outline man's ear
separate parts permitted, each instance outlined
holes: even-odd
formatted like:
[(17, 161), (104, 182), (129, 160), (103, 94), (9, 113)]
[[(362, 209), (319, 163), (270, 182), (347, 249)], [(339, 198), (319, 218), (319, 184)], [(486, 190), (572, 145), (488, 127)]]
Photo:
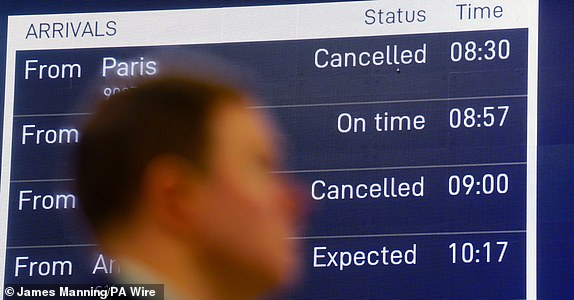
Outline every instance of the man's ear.
[(200, 196), (200, 179), (196, 170), (194, 170), (189, 161), (175, 155), (162, 155), (151, 161), (146, 168), (141, 183), (141, 198), (143, 201), (143, 213), (148, 215), (149, 219), (148, 222), (154, 222), (158, 229), (181, 233), (180, 231), (188, 230), (193, 221), (191, 217), (194, 213), (193, 211)]

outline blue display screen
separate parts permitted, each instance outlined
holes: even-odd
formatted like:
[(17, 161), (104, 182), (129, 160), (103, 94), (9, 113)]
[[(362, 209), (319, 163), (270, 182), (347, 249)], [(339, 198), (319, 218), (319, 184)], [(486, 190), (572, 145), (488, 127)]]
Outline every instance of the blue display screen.
[[(490, 5), (428, 2), (423, 4), (395, 1), (366, 1), (301, 3), (297, 1), (198, 2), (190, 4), (179, 1), (127, 3), (106, 6), (89, 0), (82, 4), (53, 2), (31, 5), (2, 3), (3, 49), (3, 134), (0, 214), (3, 218), (1, 275), (4, 286), (19, 284), (93, 283), (115, 271), (102, 266), (102, 253), (84, 226), (74, 189), (74, 152), (94, 97), (86, 97), (87, 91), (98, 93), (104, 98), (124, 89), (109, 78), (160, 75), (167, 53), (193, 53), (222, 59), (253, 74), (262, 101), (252, 108), (273, 116), (285, 140), (286, 167), (275, 172), (293, 175), (302, 185), (305, 202), (313, 209), (305, 232), (289, 238), (302, 241), (302, 276), (297, 284), (276, 299), (568, 299), (574, 295), (573, 279), (574, 219), (574, 30), (571, 25), (573, 4), (503, 2)], [(149, 21), (169, 15), (175, 22), (149, 25)]]

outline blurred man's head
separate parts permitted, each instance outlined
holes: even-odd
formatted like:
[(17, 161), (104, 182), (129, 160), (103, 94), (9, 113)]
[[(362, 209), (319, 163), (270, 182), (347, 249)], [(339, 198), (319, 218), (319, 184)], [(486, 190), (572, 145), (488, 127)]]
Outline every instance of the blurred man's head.
[[(142, 83), (138, 87), (111, 97), (101, 105), (85, 127), (79, 147), (78, 192), (87, 216), (104, 248), (112, 255), (127, 257), (145, 265), (166, 280), (175, 282), (179, 290), (187, 282), (194, 289), (194, 283), (208, 285), (216, 281), (227, 282), (230, 293), (233, 285), (241, 286), (253, 294), (269, 289), (284, 281), (290, 275), (295, 264), (294, 242), (286, 237), (293, 235), (296, 209), (291, 188), (282, 177), (272, 172), (276, 167), (279, 159), (272, 126), (258, 110), (248, 108), (252, 100), (248, 93), (224, 85), (188, 78), (161, 77)], [(217, 291), (195, 291), (207, 297), (224, 297)]]

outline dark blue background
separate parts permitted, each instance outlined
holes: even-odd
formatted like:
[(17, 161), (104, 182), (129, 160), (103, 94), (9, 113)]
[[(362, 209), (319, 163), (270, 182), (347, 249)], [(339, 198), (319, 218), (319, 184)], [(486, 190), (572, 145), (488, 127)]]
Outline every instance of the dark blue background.
[[(574, 37), (574, 2), (567, 0), (541, 0), (540, 4), (539, 103), (538, 200), (538, 290), (540, 299), (572, 299), (574, 295), (574, 201)], [(12, 14), (79, 12), (204, 7), (210, 7), (224, 5), (254, 5), (274, 3), (297, 3), (310, 1), (157, 1), (150, 0), (116, 1), (27, 1), (11, 0), (0, 2), (0, 44), (4, 47), (7, 15)], [(0, 75), (0, 92), (3, 96), (4, 75), (3, 71)], [(0, 48), (0, 56), (5, 58), (5, 48)], [(0, 59), (0, 69), (5, 70), (4, 61)], [(402, 280), (399, 284), (409, 284)]]
[[(326, 247), (331, 251), (360, 251), (379, 250), (385, 245), (388, 249), (412, 249), (412, 244), (417, 243), (417, 265), (351, 267), (341, 270), (334, 268), (311, 268), (312, 259), (307, 257), (305, 274), (313, 274), (316, 280), (303, 280), (302, 290), (290, 295), (293, 299), (351, 299), (356, 300), (379, 299), (523, 299), (525, 292), (525, 274), (512, 270), (520, 270), (526, 261), (525, 254), (516, 250), (525, 248), (525, 234), (500, 234), (487, 236), (456, 235), (458, 236), (396, 238), (392, 237), (372, 238), (355, 239), (315, 240), (308, 241), (304, 252), (313, 253), (313, 247)], [(496, 241), (508, 241), (508, 250), (502, 263), (487, 263), (452, 264), (450, 244), (454, 242), (460, 244), (470, 242), (477, 248), (481, 247), (487, 240), (496, 245)], [(491, 259), (498, 258), (499, 252), (492, 247)], [(477, 258), (484, 260), (483, 252)]]
[(574, 299), (574, 226), (574, 2), (565, 0), (554, 0), (552, 1), (540, 1), (539, 55), (538, 155), (538, 288), (540, 299)]
[[(295, 170), (353, 168), (393, 167), (525, 161), (526, 129), (526, 29), (400, 36), (162, 47), (163, 52), (173, 48), (215, 54), (252, 69), (259, 75), (258, 85), (264, 87), (263, 104), (280, 106), (270, 109), (288, 136), (289, 152), (288, 166)], [(425, 196), (419, 197), (315, 201), (315, 211), (306, 236), (394, 233), (453, 232), (520, 230), (513, 237), (507, 259), (500, 265), (496, 263), (461, 266), (450, 264), (448, 245), (455, 240), (478, 242), (476, 237), (432, 238), (428, 236), (314, 241), (305, 244), (304, 265), (308, 268), (303, 287), (288, 296), (300, 299), (367, 298), (460, 297), (484, 297), (490, 294), (505, 298), (516, 298), (524, 295), (524, 289), (525, 169), (524, 164), (512, 166), (429, 168), (340, 172), (308, 172), (298, 176), (306, 183), (308, 193), (312, 181), (320, 178), (331, 184), (382, 183), (384, 176), (411, 183), (425, 175)], [(153, 47), (34, 51), (17, 52), (15, 93), (12, 180), (72, 178), (73, 145), (35, 145), (33, 137), (22, 146), (22, 125), (35, 124), (38, 129), (77, 127), (87, 116), (36, 116), (32, 114), (81, 113), (94, 104), (81, 94), (92, 85), (105, 86), (107, 82), (98, 76), (103, 56), (126, 60), (141, 56), (157, 61), (161, 73), (165, 60), (155, 57)], [(12, 187), (9, 231), (10, 263), (7, 274), (8, 282), (33, 281), (37, 278), (13, 277), (13, 256), (35, 252), (25, 245), (91, 243), (70, 226), (72, 220), (60, 219), (74, 216), (74, 211), (17, 211), (18, 190), (30, 184), (15, 183)], [(356, 268), (343, 272), (313, 269), (311, 253), (314, 245), (325, 244), (338, 248), (366, 249), (391, 240), (390, 247), (421, 241), (418, 266)], [(375, 51), (394, 44), (410, 49), (420, 48), (424, 42), (427, 46), (427, 63), (419, 65), (400, 65), (401, 72), (396, 73), (396, 66), (372, 66), (363, 68), (319, 69), (313, 65), (314, 50), (325, 47), (332, 51)], [(453, 63), (448, 57), (451, 42), (472, 40), (481, 43), (488, 39), (509, 39), (515, 54), (508, 60)], [(452, 196), (448, 194), (448, 176), (472, 174), (478, 179), (485, 173), (495, 174), (508, 173), (510, 183), (509, 192), (503, 195), (477, 195), (474, 189), (470, 195)], [(449, 129), (449, 109), (475, 107), (480, 114), (484, 106), (497, 107), (501, 105), (510, 106), (504, 127)], [(77, 79), (24, 79), (26, 60), (37, 59), (39, 64), (79, 63), (84, 77)], [(386, 111), (394, 115), (425, 115), (425, 130), (405, 132), (375, 132), (372, 116)], [(343, 112), (366, 118), (368, 126), (365, 133), (339, 133), (336, 128), (337, 116)], [(485, 96), (477, 99), (419, 102), (401, 102), (407, 99)], [(86, 261), (75, 250), (63, 247), (58, 251), (46, 249), (55, 256), (65, 253), (78, 262)], [(396, 285), (397, 277), (413, 279), (417, 289)], [(60, 186), (45, 183), (36, 185), (38, 190), (57, 191)], [(490, 234), (480, 235), (481, 243), (507, 237)], [(382, 284), (368, 287), (354, 276), (369, 278)], [(50, 225), (50, 229), (34, 229), (29, 220)], [(74, 275), (74, 280), (92, 279), (85, 271)], [(443, 288), (452, 285), (453, 280), (458, 282), (458, 289)], [(485, 295), (480, 286), (492, 286)], [(510, 98), (489, 97), (510, 94)], [(332, 280), (347, 283), (333, 285)], [(304, 105), (289, 108), (283, 105)], [(499, 120), (502, 112), (495, 111)]]
[[(270, 109), (287, 135), (289, 168), (295, 170), (443, 164), (458, 164), (526, 161), (526, 98), (522, 96), (498, 99), (487, 96), (526, 95), (526, 30), (508, 30), (402, 36), (224, 44), (163, 47), (163, 51), (178, 49), (213, 54), (231, 61), (258, 74), (258, 85), (263, 87), (263, 105), (280, 106)], [(17, 53), (14, 115), (12, 180), (72, 178), (72, 145), (35, 145), (32, 137), (27, 137), (27, 145), (22, 145), (22, 125), (34, 124), (38, 129), (79, 128), (84, 117), (55, 116), (37, 117), (29, 114), (84, 113), (94, 105), (93, 98), (81, 96), (93, 86), (106, 86), (105, 81), (99, 76), (103, 57), (114, 57), (122, 61), (141, 56), (157, 61), (161, 73), (165, 61), (150, 47), (133, 47), (50, 51), (26, 51)], [(419, 49), (423, 43), (427, 44), (427, 63), (421, 64), (401, 65), (399, 74), (394, 66), (372, 66), (360, 68), (317, 69), (312, 61), (316, 49), (326, 48), (332, 51), (376, 51), (395, 44), (404, 49)], [(498, 40), (503, 38), (511, 40), (513, 55), (507, 60), (498, 60), (469, 63), (453, 63), (448, 56), (451, 42), (472, 40), (481, 43), (488, 39)], [(510, 106), (504, 126), (495, 126), (488, 128), (449, 128), (449, 109), (474, 107), (480, 115), (484, 106), (498, 107), (502, 105)], [(34, 59), (46, 64), (79, 63), (84, 77), (71, 79), (24, 79), (26, 61)], [(423, 115), (426, 121), (424, 130), (376, 132), (373, 117), (385, 112), (392, 116), (407, 116)], [(366, 119), (366, 133), (340, 133), (337, 129), (337, 118), (342, 112)], [(419, 102), (399, 102), (403, 100), (461, 97), (485, 96), (479, 99)], [(354, 105), (345, 104), (372, 101), (377, 103)], [(503, 112), (494, 110), (498, 120)], [(284, 105), (306, 105), (295, 107), (280, 107)], [(38, 91), (50, 91), (39, 96)], [(101, 95), (104, 88), (97, 88)]]

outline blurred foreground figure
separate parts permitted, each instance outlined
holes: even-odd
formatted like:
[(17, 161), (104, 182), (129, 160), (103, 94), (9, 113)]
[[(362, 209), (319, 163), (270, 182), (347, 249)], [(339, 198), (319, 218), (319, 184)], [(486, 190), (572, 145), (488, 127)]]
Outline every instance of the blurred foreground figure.
[(292, 186), (280, 175), (270, 172), (276, 169), (279, 158), (272, 126), (259, 110), (247, 108), (252, 99), (248, 93), (212, 82), (180, 77), (159, 77), (140, 83), (137, 87), (115, 95), (104, 101), (87, 124), (82, 134), (78, 155), (79, 161), (77, 187), (83, 208), (104, 251), (121, 265), (120, 281), (124, 283), (165, 283), (166, 298), (207, 300), (214, 299), (252, 299), (273, 290), (291, 279), (298, 262), (296, 241), (286, 238), (294, 234), (297, 209)]

